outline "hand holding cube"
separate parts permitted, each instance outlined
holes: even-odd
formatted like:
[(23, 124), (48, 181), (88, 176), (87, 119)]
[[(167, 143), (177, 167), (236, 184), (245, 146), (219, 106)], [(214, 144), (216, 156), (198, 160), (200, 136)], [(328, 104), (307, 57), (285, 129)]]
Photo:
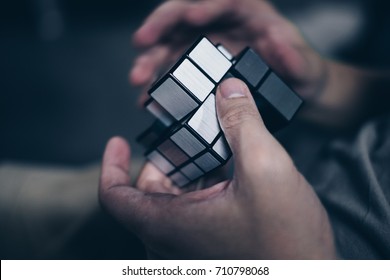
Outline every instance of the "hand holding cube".
[(248, 88), (243, 82), (236, 79), (226, 79), (216, 91), (216, 101), (217, 111), (221, 126), (233, 152), (235, 169), (233, 179), (221, 182), (210, 187), (192, 192), (187, 192), (172, 186), (172, 182), (151, 163), (146, 164), (139, 177), (135, 188), (130, 185), (129, 169), (130, 153), (128, 144), (122, 139), (114, 138), (108, 143), (103, 160), (99, 194), (102, 205), (120, 222), (139, 237), (151, 253), (159, 258), (178, 259), (287, 259), (335, 258), (336, 254), (331, 227), (325, 210), (311, 187), (297, 170), (286, 152), (264, 126), (253, 98)]

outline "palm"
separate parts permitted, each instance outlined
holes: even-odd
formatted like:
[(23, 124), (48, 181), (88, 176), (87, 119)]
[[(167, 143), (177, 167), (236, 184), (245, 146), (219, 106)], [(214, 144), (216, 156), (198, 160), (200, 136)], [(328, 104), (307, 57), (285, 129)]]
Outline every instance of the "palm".
[(172, 183), (172, 181), (165, 176), (160, 170), (150, 163), (146, 163), (140, 174), (136, 184), (137, 188), (147, 193), (153, 194), (154, 193), (162, 193), (176, 195), (181, 195), (188, 192), (206, 188), (210, 188), (219, 183), (223, 181), (227, 183), (226, 179), (228, 179), (228, 169), (230, 168), (229, 164), (211, 173), (207, 176), (197, 181), (184, 189), (180, 189)]

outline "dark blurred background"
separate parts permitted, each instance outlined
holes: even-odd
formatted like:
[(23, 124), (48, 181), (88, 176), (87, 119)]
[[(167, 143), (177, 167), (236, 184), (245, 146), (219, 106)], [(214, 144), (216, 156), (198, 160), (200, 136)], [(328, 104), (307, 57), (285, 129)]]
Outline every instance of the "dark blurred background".
[[(101, 0), (3, 0), (0, 5), (0, 126), (1, 132), (0, 163), (17, 162), (53, 166), (64, 166), (77, 167), (100, 161), (106, 141), (114, 135), (122, 135), (132, 143), (134, 157), (141, 158), (142, 150), (135, 142), (135, 137), (151, 123), (151, 116), (136, 107), (138, 90), (128, 84), (128, 72), (136, 53), (130, 42), (132, 34), (146, 16), (160, 1), (113, 0), (109, 1)], [(278, 0), (273, 1), (280, 11), (298, 25), (309, 42), (324, 55), (360, 65), (380, 67), (389, 65), (389, 20), (387, 2), (380, 0)], [(125, 248), (120, 252), (112, 250), (113, 246), (122, 246), (114, 241), (126, 239), (126, 233), (121, 229), (107, 237), (104, 232), (99, 232), (101, 239), (107, 238), (115, 244), (107, 243), (97, 254), (93, 242), (88, 242), (91, 231), (101, 231), (102, 227), (95, 225), (106, 220), (104, 228), (117, 227), (115, 223), (101, 213), (91, 218), (90, 230), (78, 236), (62, 255), (53, 255), (56, 258), (137, 258), (140, 247), (121, 243)], [(50, 255), (28, 254), (21, 249), (5, 257), (18, 258), (46, 257)], [(87, 251), (81, 249), (80, 244), (88, 245)], [(0, 187), (6, 187), (4, 182), (0, 182)]]
[(131, 34), (147, 13), (156, 5), (158, 1), (142, 1), (120, 0), (107, 1), (45, 0), (2, 1), (1, 6), (0, 72), (1, 118), (2, 144), (0, 150), (1, 160), (16, 160), (74, 165), (99, 160), (108, 137), (119, 134), (131, 140), (150, 122), (147, 114), (142, 115), (135, 105), (137, 91), (129, 86), (127, 77), (129, 68), (135, 55), (130, 43)]

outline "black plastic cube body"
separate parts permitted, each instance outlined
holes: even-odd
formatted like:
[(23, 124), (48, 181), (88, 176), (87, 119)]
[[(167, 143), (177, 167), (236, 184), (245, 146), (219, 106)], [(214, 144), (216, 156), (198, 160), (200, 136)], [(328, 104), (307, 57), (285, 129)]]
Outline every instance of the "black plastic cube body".
[(237, 58), (231, 70), (232, 75), (244, 81), (250, 89), (263, 120), (269, 131), (276, 132), (288, 124), (299, 109), (303, 103), (302, 99), (277, 76), (268, 66), (255, 51), (250, 48), (245, 48)]
[(215, 91), (220, 82), (225, 78), (236, 77), (244, 81), (248, 86), (256, 102), (258, 108), (266, 126), (273, 133), (289, 123), (302, 104), (302, 100), (267, 66), (258, 54), (249, 48), (244, 49), (235, 59), (226, 49), (219, 45), (214, 45), (207, 39), (203, 37), (198, 40), (178, 61), (168, 72), (153, 85), (149, 91), (151, 97), (145, 104), (146, 109), (158, 120), (137, 139), (147, 147), (146, 158), (172, 179), (178, 187), (184, 187), (200, 177), (225, 164), (231, 156), (231, 152), (217, 120), (215, 105)]

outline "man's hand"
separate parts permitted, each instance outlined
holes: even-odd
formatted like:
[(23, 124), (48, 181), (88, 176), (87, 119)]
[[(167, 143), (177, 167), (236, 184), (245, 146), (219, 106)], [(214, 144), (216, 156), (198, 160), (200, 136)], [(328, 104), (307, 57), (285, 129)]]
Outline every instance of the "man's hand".
[(165, 258), (238, 259), (306, 259), (335, 258), (336, 254), (331, 227), (325, 210), (310, 186), (296, 169), (286, 152), (266, 129), (258, 112), (252, 96), (244, 83), (236, 79), (228, 79), (218, 88), (216, 98), (217, 110), (220, 123), (233, 153), (235, 170), (233, 178), (205, 189), (181, 194), (172, 184), (170, 180), (150, 164), (146, 165), (139, 178), (136, 188), (130, 186), (129, 169), (130, 148), (122, 138), (112, 138), (108, 144), (104, 155), (99, 192), (100, 202), (114, 217), (137, 235), (151, 252)]
[[(380, 101), (388, 99), (388, 73), (380, 73), (368, 71), (323, 58), (307, 44), (297, 28), (279, 13), (268, 1), (260, 0), (171, 0), (163, 3), (150, 15), (136, 32), (134, 36), (134, 43), (143, 50), (136, 60), (130, 73), (130, 80), (133, 85), (143, 87), (144, 91), (139, 100), (142, 105), (147, 97), (146, 90), (159, 75), (166, 66), (175, 61), (182, 52), (200, 35), (205, 35), (216, 43), (221, 43), (234, 54), (248, 45), (258, 52), (269, 66), (291, 86), (305, 101), (305, 105), (301, 113), (306, 119), (328, 126), (342, 129), (359, 123), (388, 103)], [(373, 96), (372, 92), (380, 92)]]
[[(250, 46), (256, 50), (273, 70), (282, 77), (299, 93), (305, 98), (315, 97), (322, 89), (326, 80), (326, 65), (324, 60), (308, 46), (295, 26), (278, 13), (267, 1), (251, 0), (201, 0), (195, 1), (183, 0), (166, 1), (153, 12), (136, 32), (134, 36), (134, 44), (144, 50), (137, 58), (130, 73), (130, 80), (133, 85), (147, 88), (156, 78), (165, 66), (176, 60), (181, 53), (200, 35), (205, 35), (216, 43), (221, 43), (235, 55), (246, 46)], [(147, 97), (145, 93), (139, 98), (142, 104)]]

